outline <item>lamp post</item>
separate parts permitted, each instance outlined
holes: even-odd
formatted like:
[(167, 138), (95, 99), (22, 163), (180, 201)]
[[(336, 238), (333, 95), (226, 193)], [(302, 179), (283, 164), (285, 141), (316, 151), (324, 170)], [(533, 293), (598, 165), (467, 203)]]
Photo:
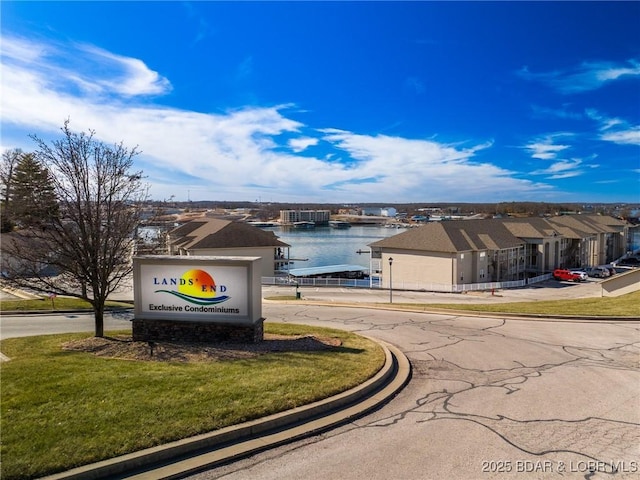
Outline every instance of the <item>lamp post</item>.
[(392, 268), (393, 258), (389, 256), (389, 294), (390, 302), (391, 304), (393, 300), (392, 275)]

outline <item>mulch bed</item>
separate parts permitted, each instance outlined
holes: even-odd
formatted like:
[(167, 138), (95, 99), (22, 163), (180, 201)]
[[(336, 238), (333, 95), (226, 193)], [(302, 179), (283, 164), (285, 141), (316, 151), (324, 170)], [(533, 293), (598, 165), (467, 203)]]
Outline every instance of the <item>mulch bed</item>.
[(145, 361), (187, 362), (219, 361), (251, 358), (265, 353), (282, 352), (317, 351), (334, 349), (341, 346), (341, 339), (308, 335), (304, 336), (288, 336), (269, 334), (265, 334), (263, 342), (253, 343), (191, 343), (169, 342), (134, 342), (130, 336), (124, 335), (109, 337), (94, 337), (68, 342), (62, 345), (63, 350), (85, 352), (101, 357)]

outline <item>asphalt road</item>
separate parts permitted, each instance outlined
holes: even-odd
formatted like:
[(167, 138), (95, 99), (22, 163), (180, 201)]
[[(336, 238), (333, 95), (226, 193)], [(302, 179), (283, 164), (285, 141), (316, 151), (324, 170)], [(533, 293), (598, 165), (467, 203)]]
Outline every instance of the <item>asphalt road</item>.
[(572, 478), (581, 479), (640, 478), (640, 323), (632, 322), (509, 320), (489, 317), (469, 317), (335, 307), (265, 304), (264, 311), (267, 320), (328, 326), (350, 330), (395, 344), (400, 347), (412, 362), (413, 376), (406, 389), (381, 409), (354, 422), (324, 434), (267, 451), (236, 462), (188, 477), (192, 480), (343, 479), (381, 480), (410, 479)]
[[(401, 479), (570, 478), (583, 479), (640, 478), (640, 321), (573, 321), (508, 319), (394, 311), (354, 307), (287, 304), (265, 301), (262, 314), (270, 321), (328, 326), (353, 331), (395, 344), (409, 357), (413, 370), (412, 379), (397, 397), (372, 414), (320, 435), (272, 449), (239, 461), (187, 477), (192, 480), (340, 479), (387, 480)], [(85, 315), (70, 314), (62, 316), (2, 317), (1, 338), (68, 331), (92, 331), (92, 318)], [(320, 291), (304, 290), (303, 298), (338, 302), (351, 298), (355, 305), (362, 294), (346, 288)], [(106, 328), (128, 328), (130, 313), (107, 318)], [(501, 301), (505, 297), (493, 295), (485, 301)], [(567, 287), (575, 296), (578, 289)], [(277, 292), (266, 289), (266, 296)], [(384, 302), (383, 291), (377, 301)]]
[[(53, 313), (51, 314), (38, 314), (2, 315), (0, 319), (0, 339), (61, 333), (90, 332), (95, 331), (93, 314), (85, 313)], [(130, 310), (113, 313), (105, 313), (105, 330), (123, 330), (130, 329), (133, 314)]]

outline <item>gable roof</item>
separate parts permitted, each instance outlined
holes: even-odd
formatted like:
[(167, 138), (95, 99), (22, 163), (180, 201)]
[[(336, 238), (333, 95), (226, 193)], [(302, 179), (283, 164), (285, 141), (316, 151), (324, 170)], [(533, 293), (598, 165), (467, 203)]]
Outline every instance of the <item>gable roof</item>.
[(514, 235), (504, 226), (503, 222), (497, 219), (489, 219), (487, 220), (454, 220), (428, 224), (370, 244), (371, 247), (380, 247), (410, 250), (417, 250), (450, 253), (479, 250), (497, 250), (517, 247), (526, 243)]
[(279, 240), (273, 232), (264, 230), (244, 223), (218, 219), (195, 219), (169, 232), (170, 242), (173, 246), (187, 250), (194, 249), (235, 248), (266, 247), (289, 247), (289, 245)]
[(614, 217), (599, 215), (565, 215), (549, 218), (549, 222), (555, 225), (561, 225), (575, 231), (588, 234), (605, 233), (610, 233), (619, 232), (627, 223)]
[(456, 220), (430, 223), (415, 229), (369, 244), (372, 247), (376, 247), (449, 253), (483, 250), (499, 250), (516, 247), (525, 243), (524, 238), (547, 238), (557, 235), (565, 238), (578, 239), (589, 237), (597, 233), (612, 233), (621, 231), (627, 223), (614, 217), (597, 215), (567, 215), (548, 218), (538, 218), (540, 217), (475, 220)]
[(514, 235), (519, 238), (544, 238), (553, 236), (561, 233), (544, 219), (545, 218), (533, 217), (531, 218), (511, 218), (503, 219), (502, 221), (506, 228)]

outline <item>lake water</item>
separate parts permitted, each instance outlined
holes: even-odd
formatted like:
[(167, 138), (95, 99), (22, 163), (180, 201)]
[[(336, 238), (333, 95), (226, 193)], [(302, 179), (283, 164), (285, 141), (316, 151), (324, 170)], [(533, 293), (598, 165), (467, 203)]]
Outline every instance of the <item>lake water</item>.
[[(290, 245), (290, 258), (306, 258), (308, 261), (298, 261), (292, 264), (291, 268), (317, 267), (342, 264), (359, 265), (369, 269), (369, 244), (381, 239), (402, 233), (405, 229), (387, 228), (380, 226), (369, 225), (363, 226), (354, 225), (350, 228), (344, 229), (337, 229), (329, 227), (317, 227), (313, 229), (296, 229), (289, 227), (280, 227), (270, 228), (280, 240)], [(632, 251), (640, 250), (640, 228), (630, 229), (630, 242)], [(358, 254), (359, 250), (367, 253)]]
[[(355, 225), (350, 228), (342, 229), (327, 227), (316, 227), (312, 229), (298, 229), (286, 227), (270, 228), (280, 240), (290, 245), (290, 258), (298, 258), (309, 259), (306, 261), (297, 261), (290, 267), (297, 268), (315, 267), (342, 264), (359, 265), (369, 269), (369, 244), (381, 239), (401, 233), (404, 229), (387, 228), (376, 226), (363, 226)], [(358, 250), (366, 253), (358, 254)]]
[[(373, 225), (354, 225), (350, 228), (340, 229), (328, 227), (318, 227), (311, 229), (296, 229), (289, 227), (272, 227), (263, 229), (273, 231), (280, 240), (290, 245), (290, 258), (309, 259), (306, 261), (297, 261), (292, 264), (291, 268), (316, 267), (343, 264), (359, 265), (369, 269), (369, 244), (381, 239), (402, 233), (404, 229), (389, 228)], [(632, 251), (640, 250), (640, 228), (630, 229), (630, 238), (629, 245)], [(157, 232), (150, 226), (147, 233), (152, 236), (150, 232)], [(359, 250), (367, 253), (358, 254)]]

